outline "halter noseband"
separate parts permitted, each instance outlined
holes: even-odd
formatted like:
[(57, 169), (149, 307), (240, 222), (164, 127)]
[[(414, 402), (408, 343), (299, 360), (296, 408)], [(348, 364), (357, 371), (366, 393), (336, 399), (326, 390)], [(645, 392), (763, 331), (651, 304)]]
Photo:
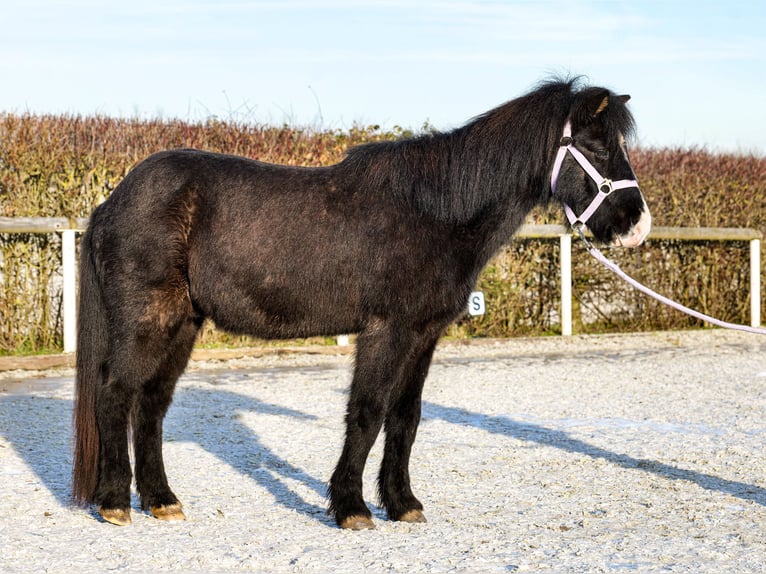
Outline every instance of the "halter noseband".
[(551, 175), (551, 190), (554, 195), (559, 175), (567, 151), (571, 153), (574, 158), (596, 184), (599, 191), (585, 210), (578, 218), (573, 211), (566, 203), (563, 204), (566, 215), (573, 228), (583, 227), (605, 199), (612, 191), (632, 187), (638, 188), (638, 182), (634, 180), (624, 180), (612, 181), (603, 177), (584, 155), (575, 147), (571, 132), (571, 124), (568, 120), (565, 125)]

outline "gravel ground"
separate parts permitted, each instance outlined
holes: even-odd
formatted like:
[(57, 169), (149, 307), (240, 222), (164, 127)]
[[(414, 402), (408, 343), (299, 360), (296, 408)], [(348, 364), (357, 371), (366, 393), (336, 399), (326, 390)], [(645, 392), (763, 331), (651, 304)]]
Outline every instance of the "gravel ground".
[(204, 571), (331, 572), (763, 572), (766, 568), (766, 457), (763, 446), (766, 429), (766, 341), (756, 335), (707, 330), (701, 332), (508, 340), (441, 345), (424, 394), (424, 414), (411, 463), (414, 489), (425, 505), (428, 525), (389, 523), (375, 504), (375, 475), (381, 456), (380, 440), (371, 454), (364, 486), (378, 529), (364, 532), (340, 531), (326, 513), (325, 486), (340, 451), (352, 357), (301, 354), (194, 363), (181, 380), (166, 422), (166, 464), (173, 488), (184, 503), (188, 521), (165, 524), (140, 511), (134, 498), (133, 526), (117, 527), (101, 522), (92, 509), (69, 508), (70, 426), (73, 380), (71, 371), (1, 373), (0, 378), (0, 572)]

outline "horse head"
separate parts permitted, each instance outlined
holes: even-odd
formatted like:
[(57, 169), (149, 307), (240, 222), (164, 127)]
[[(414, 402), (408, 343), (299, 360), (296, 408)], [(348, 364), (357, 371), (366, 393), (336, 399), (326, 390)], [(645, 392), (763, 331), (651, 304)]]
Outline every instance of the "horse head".
[(641, 244), (649, 233), (651, 226), (651, 215), (641, 193), (630, 163), (625, 139), (633, 130), (633, 118), (625, 105), (631, 96), (618, 96), (603, 88), (588, 88), (579, 94), (572, 107), (560, 141), (551, 176), (551, 191), (562, 203), (568, 218), (574, 228), (587, 226), (597, 241), (617, 246), (633, 247)]

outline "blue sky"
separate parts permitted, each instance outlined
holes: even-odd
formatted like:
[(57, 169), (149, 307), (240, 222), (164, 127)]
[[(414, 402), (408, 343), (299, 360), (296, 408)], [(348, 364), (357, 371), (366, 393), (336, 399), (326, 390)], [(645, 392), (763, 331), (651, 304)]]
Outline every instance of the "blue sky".
[(443, 131), (460, 125), (472, 117), (523, 93), (551, 74), (583, 74), (592, 82), (631, 95), (641, 145), (699, 147), (722, 151), (766, 153), (766, 2), (759, 0), (698, 2), (665, 0), (455, 1), (337, 0), (333, 1), (155, 0), (108, 1), (100, 0), (11, 0), (0, 7), (0, 112), (73, 113), (203, 120), (210, 116), (241, 121), (346, 129), (355, 123), (418, 128), (425, 122)]

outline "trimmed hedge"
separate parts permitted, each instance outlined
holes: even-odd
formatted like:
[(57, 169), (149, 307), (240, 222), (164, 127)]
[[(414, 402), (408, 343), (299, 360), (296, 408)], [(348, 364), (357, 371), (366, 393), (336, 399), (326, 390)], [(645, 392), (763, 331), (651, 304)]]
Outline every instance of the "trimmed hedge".
[[(348, 130), (317, 130), (215, 121), (192, 123), (174, 120), (129, 120), (98, 117), (0, 114), (0, 216), (84, 217), (110, 193), (135, 164), (157, 150), (181, 147), (193, 147), (247, 156), (270, 162), (298, 165), (325, 165), (339, 161), (348, 147), (371, 141), (393, 139), (413, 135), (405, 130), (383, 131), (376, 126), (356, 126)], [(748, 227), (766, 231), (766, 158), (749, 155), (714, 154), (702, 149), (637, 149), (630, 156), (657, 225), (673, 226)], [(685, 304), (728, 321), (749, 322), (748, 280), (749, 272), (747, 244), (700, 242), (651, 241), (637, 250), (609, 252), (625, 271)], [(555, 334), (559, 329), (558, 247), (554, 242), (516, 240), (493, 260), (481, 277), (479, 288), (485, 292), (489, 310), (484, 317), (460, 320), (448, 334), (460, 337)], [(31, 352), (61, 348), (59, 237), (0, 234), (0, 353)], [(620, 282), (576, 245), (573, 256), (576, 333), (690, 328), (700, 322), (664, 308)], [(546, 223), (563, 221), (559, 208), (534, 211), (529, 222)], [(200, 340), (204, 343), (236, 343), (244, 340), (219, 333), (207, 326)]]

